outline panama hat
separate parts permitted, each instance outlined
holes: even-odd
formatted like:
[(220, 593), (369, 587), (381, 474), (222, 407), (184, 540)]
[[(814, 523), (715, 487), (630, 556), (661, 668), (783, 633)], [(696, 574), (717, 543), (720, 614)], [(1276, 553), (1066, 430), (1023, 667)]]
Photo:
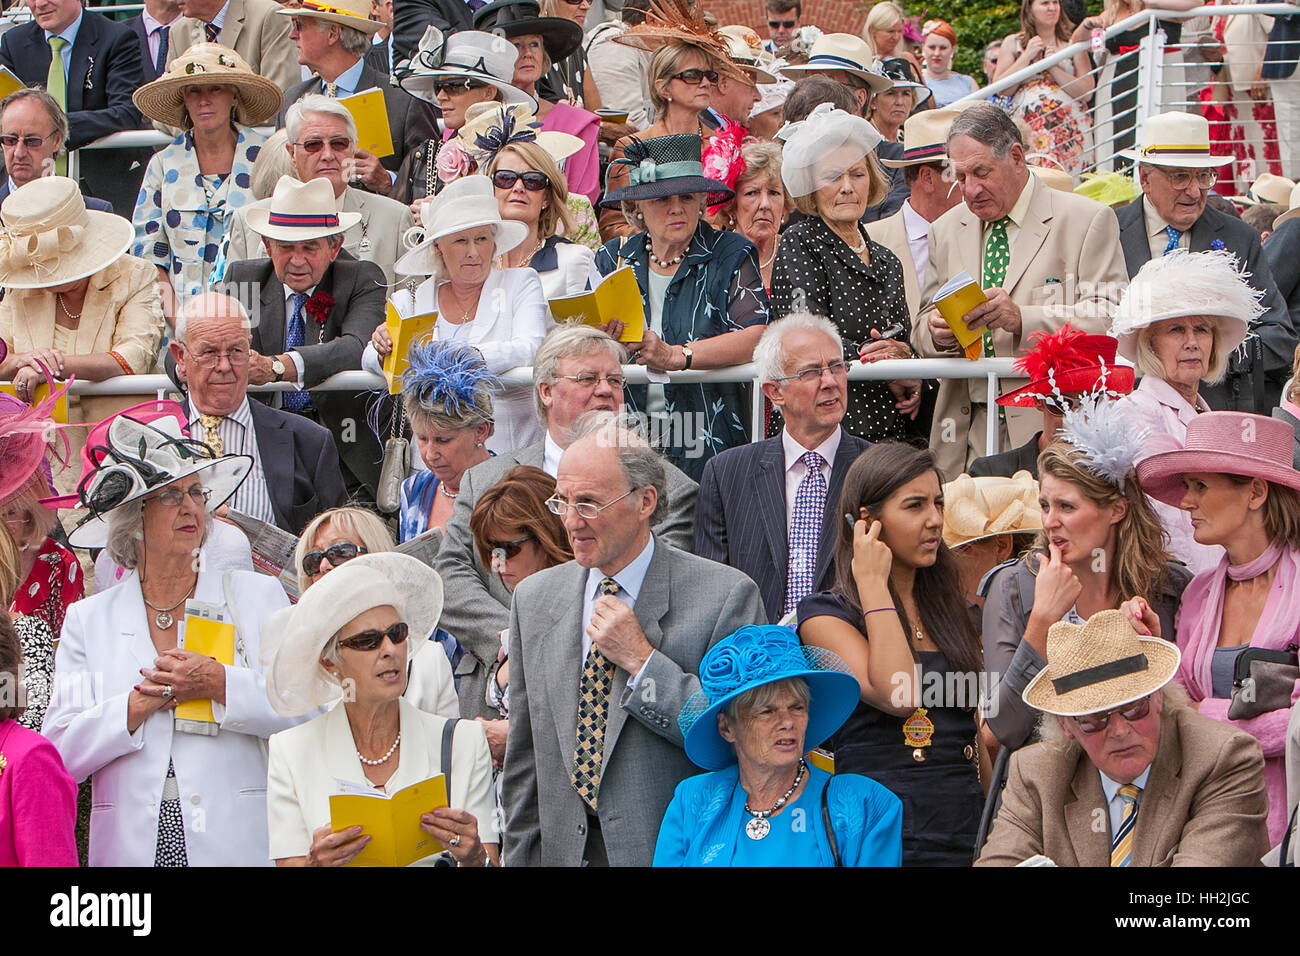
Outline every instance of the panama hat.
[(899, 168), (923, 164), (947, 162), (946, 143), (949, 128), (960, 111), (946, 108), (924, 110), (909, 116), (903, 126), (903, 155), (897, 159), (879, 158), (880, 163), (886, 167)]
[(873, 94), (892, 88), (893, 80), (869, 69), (875, 58), (866, 41), (860, 37), (844, 33), (826, 33), (814, 42), (806, 63), (787, 66), (780, 69), (780, 74), (796, 81), (809, 74), (830, 71), (844, 71), (865, 81)]
[(1273, 229), (1276, 229), (1283, 222), (1300, 216), (1300, 183), (1291, 190), (1288, 205), (1290, 209), (1274, 220)]
[(29, 182), (10, 193), (0, 205), (0, 289), (42, 289), (67, 284), (90, 276), (112, 264), (130, 248), (135, 233), (131, 221), (113, 213), (87, 210), (84, 197), (73, 180), (58, 176), (43, 176)]
[(709, 202), (724, 202), (735, 194), (724, 182), (704, 176), (701, 137), (695, 134), (673, 134), (641, 140), (634, 138), (627, 144), (623, 158), (613, 160), (609, 167), (610, 171), (617, 165), (629, 166), (629, 185), (608, 192), (601, 202), (605, 206), (616, 205), (623, 201), (633, 201), (694, 193), (710, 193)]
[(1003, 534), (1033, 534), (1042, 529), (1038, 483), (1028, 471), (1020, 470), (1011, 477), (961, 475), (956, 479), (943, 485), (944, 513), (943, 539), (949, 548), (956, 548)]
[(1080, 716), (1109, 710), (1140, 699), (1162, 688), (1174, 677), (1180, 663), (1180, 652), (1174, 644), (1158, 638), (1140, 636), (1122, 610), (1103, 610), (1093, 615), (1082, 625), (1062, 621), (1052, 624), (1048, 631), (1046, 664), (1025, 688), (1022, 697), (1027, 704), (1041, 711), (1062, 716)]
[(328, 4), (312, 0), (304, 0), (299, 6), (279, 8), (273, 12), (283, 16), (317, 19), (339, 24), (367, 34), (376, 34), (384, 27), (383, 23), (369, 19), (370, 4), (368, 0), (335, 0), (335, 4)]
[(1175, 111), (1150, 117), (1141, 128), (1138, 147), (1117, 153), (1122, 157), (1153, 165), (1188, 168), (1213, 168), (1233, 163), (1232, 155), (1212, 156), (1208, 119), (1202, 116)]
[(400, 257), (394, 264), (394, 272), (403, 275), (426, 276), (434, 273), (434, 245), (437, 240), (449, 235), (481, 226), (493, 226), (497, 254), (502, 255), (515, 248), (528, 237), (528, 228), (524, 223), (502, 218), (491, 180), (481, 175), (469, 175), (450, 183), (423, 207), (423, 240)]
[(324, 178), (313, 179), (305, 183), (286, 175), (279, 179), (270, 199), (261, 201), (248, 207), (245, 212), (245, 221), (248, 227), (259, 235), (269, 239), (292, 242), (322, 238), (343, 233), (360, 221), (362, 214), (355, 212), (339, 212), (332, 185)]
[(483, 169), (505, 146), (523, 142), (535, 142), (558, 163), (580, 151), (586, 145), (581, 138), (564, 132), (542, 129), (533, 109), (526, 104), (508, 105), (496, 102), (474, 103), (465, 110), (465, 123), (452, 137)]
[(1027, 384), (1010, 390), (997, 398), (997, 405), (1032, 407), (1044, 400), (1059, 397), (1066, 393), (1092, 393), (1103, 389), (1111, 399), (1128, 394), (1133, 390), (1135, 374), (1133, 367), (1115, 364), (1118, 344), (1112, 336), (1084, 333), (1067, 323), (1058, 331), (1051, 334), (1040, 330), (1029, 338), (1030, 350), (1016, 361), (1016, 368), (1031, 379)]
[(852, 713), (862, 692), (858, 681), (841, 657), (823, 648), (802, 646), (793, 629), (776, 625), (748, 625), (723, 638), (706, 653), (699, 666), (700, 690), (685, 702), (678, 718), (687, 758), (705, 770), (719, 770), (737, 762), (733, 745), (722, 738), (717, 727), (717, 714), (724, 712), (728, 704), (747, 691), (787, 678), (802, 678), (811, 691), (804, 745), (808, 750), (832, 736)]
[(512, 84), (518, 52), (510, 41), (499, 35), (477, 31), (460, 30), (445, 37), (436, 27), (430, 26), (426, 30), (406, 69), (399, 72), (398, 82), (402, 88), (418, 98), (437, 105), (434, 84), (440, 78), (464, 78), (497, 88), (506, 104), (525, 104), (536, 110), (537, 100)]
[(301, 716), (342, 697), (343, 691), (337, 680), (319, 664), (321, 655), (332, 636), (357, 616), (376, 607), (391, 606), (408, 626), (408, 660), (412, 659), (436, 628), (443, 605), (443, 585), (439, 575), (422, 561), (400, 552), (363, 554), (330, 571), (304, 592), (296, 605), (276, 610), (263, 625), (261, 657), (268, 699), (275, 710), (283, 716)]
[(747, 74), (752, 85), (776, 83), (777, 77), (766, 67), (772, 67), (773, 59), (770, 54), (763, 50), (761, 37), (751, 28), (743, 25), (727, 25), (718, 30), (733, 63)]
[(195, 86), (218, 85), (232, 87), (236, 98), (235, 118), (239, 124), (249, 126), (261, 124), (276, 114), (282, 105), (282, 93), (274, 82), (255, 73), (247, 62), (233, 50), (215, 43), (204, 42), (193, 45), (173, 61), (164, 74), (133, 92), (133, 100), (138, 109), (149, 118), (169, 126), (179, 128), (186, 126), (187, 114), (185, 103), (186, 89)]
[(1251, 185), (1245, 195), (1227, 197), (1240, 206), (1249, 206), (1261, 204), (1270, 204), (1289, 205), (1291, 194), (1297, 184), (1290, 179), (1267, 172), (1260, 175)]
[(496, 34), (512, 39), (520, 36), (537, 35), (541, 37), (547, 55), (553, 64), (566, 59), (582, 45), (583, 33), (581, 25), (566, 18), (540, 16), (540, 6), (536, 0), (495, 0), (478, 9), (473, 16), (473, 30)]
[(1189, 473), (1228, 474), (1259, 478), (1300, 492), (1300, 473), (1293, 466), (1294, 432), (1291, 425), (1282, 420), (1247, 413), (1219, 411), (1200, 414), (1188, 424), (1186, 436), (1181, 448), (1151, 455), (1137, 464), (1137, 474), (1144, 493), (1164, 503), (1178, 508), (1185, 492), (1182, 476)]

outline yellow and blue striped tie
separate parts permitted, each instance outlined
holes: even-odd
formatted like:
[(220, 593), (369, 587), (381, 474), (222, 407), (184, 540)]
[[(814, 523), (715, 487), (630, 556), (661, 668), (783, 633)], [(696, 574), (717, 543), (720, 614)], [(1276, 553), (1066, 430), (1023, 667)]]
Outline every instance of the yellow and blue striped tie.
[(1138, 813), (1138, 804), (1141, 788), (1131, 784), (1119, 786), (1118, 795), (1124, 802), (1122, 820), (1112, 842), (1111, 867), (1126, 867), (1130, 865), (1134, 830)]

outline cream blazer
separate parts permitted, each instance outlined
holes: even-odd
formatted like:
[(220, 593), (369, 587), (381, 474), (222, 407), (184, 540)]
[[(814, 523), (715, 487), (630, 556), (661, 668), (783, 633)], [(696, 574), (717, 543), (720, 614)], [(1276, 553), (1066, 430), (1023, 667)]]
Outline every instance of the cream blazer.
[[(306, 856), (314, 831), (330, 821), (329, 797), (342, 781), (358, 784), (366, 783), (343, 705), (319, 717), (273, 736), (270, 741), (267, 805), (270, 859)], [(499, 829), (492, 787), (492, 766), (486, 738), (480, 724), (466, 720), (457, 724), (453, 740), (450, 806), (469, 811), (478, 820), (479, 840), (484, 843), (500, 843)], [(441, 736), (445, 718), (423, 712), (404, 699), (399, 699), (401, 744), (398, 769), (385, 787), (389, 794), (441, 773)], [(433, 856), (416, 864), (431, 865)]]

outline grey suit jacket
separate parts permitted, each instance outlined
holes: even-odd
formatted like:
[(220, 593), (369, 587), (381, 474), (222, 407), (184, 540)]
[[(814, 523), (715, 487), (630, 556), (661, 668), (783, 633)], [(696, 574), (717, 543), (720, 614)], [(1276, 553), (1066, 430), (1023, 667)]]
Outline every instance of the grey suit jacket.
[[(233, 49), (249, 63), (254, 71), (271, 80), (283, 91), (301, 80), (295, 43), (289, 39), (290, 17), (276, 14), (282, 7), (274, 0), (230, 0), (218, 39), (220, 44)], [(194, 18), (183, 17), (171, 23), (166, 66), (192, 45), (205, 40), (202, 22)]]
[[(687, 699), (701, 688), (696, 673), (706, 650), (741, 626), (767, 623), (757, 586), (741, 572), (675, 549), (658, 540), (633, 612), (654, 650), (633, 691), (627, 688), (629, 673), (617, 668), (611, 691), (598, 803), (600, 826), (611, 866), (649, 866), (664, 812), (679, 781), (698, 772), (685, 755), (677, 717)], [(588, 812), (570, 782), (577, 728), (577, 694), (582, 665), (581, 616), (588, 569), (571, 562), (529, 576), (516, 590), (510, 616), (511, 718), (504, 766), (503, 807), (505, 814), (504, 863), (515, 866), (580, 866), (588, 831)]]
[[(543, 467), (544, 443), (539, 443), (494, 457), (464, 472), (451, 519), (447, 523), (435, 567), (442, 579), (445, 599), (439, 626), (452, 635), (468, 650), (457, 669), (462, 716), (469, 717), (497, 717), (484, 700), (488, 667), (496, 661), (500, 631), (508, 627), (511, 595), (497, 576), (489, 573), (482, 563), (469, 528), (470, 517), (481, 495), (516, 465)], [(653, 530), (664, 542), (684, 550), (690, 551), (698, 485), (670, 463), (665, 462), (667, 477), (668, 514)]]

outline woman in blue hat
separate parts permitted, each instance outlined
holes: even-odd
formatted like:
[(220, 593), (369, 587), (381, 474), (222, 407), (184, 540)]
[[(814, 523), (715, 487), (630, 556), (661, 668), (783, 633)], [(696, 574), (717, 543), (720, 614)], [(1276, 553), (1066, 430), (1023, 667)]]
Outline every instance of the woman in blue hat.
[(803, 647), (789, 627), (746, 625), (711, 648), (700, 665), (701, 691), (690, 697), (679, 716), (687, 757), (710, 772), (679, 783), (661, 826), (654, 859), (655, 866), (898, 866), (902, 855), (902, 804), (889, 790), (867, 778), (848, 773), (835, 776), (808, 764), (803, 755), (810, 746), (830, 737), (854, 709), (860, 693), (857, 679), (838, 656), (821, 648)]

